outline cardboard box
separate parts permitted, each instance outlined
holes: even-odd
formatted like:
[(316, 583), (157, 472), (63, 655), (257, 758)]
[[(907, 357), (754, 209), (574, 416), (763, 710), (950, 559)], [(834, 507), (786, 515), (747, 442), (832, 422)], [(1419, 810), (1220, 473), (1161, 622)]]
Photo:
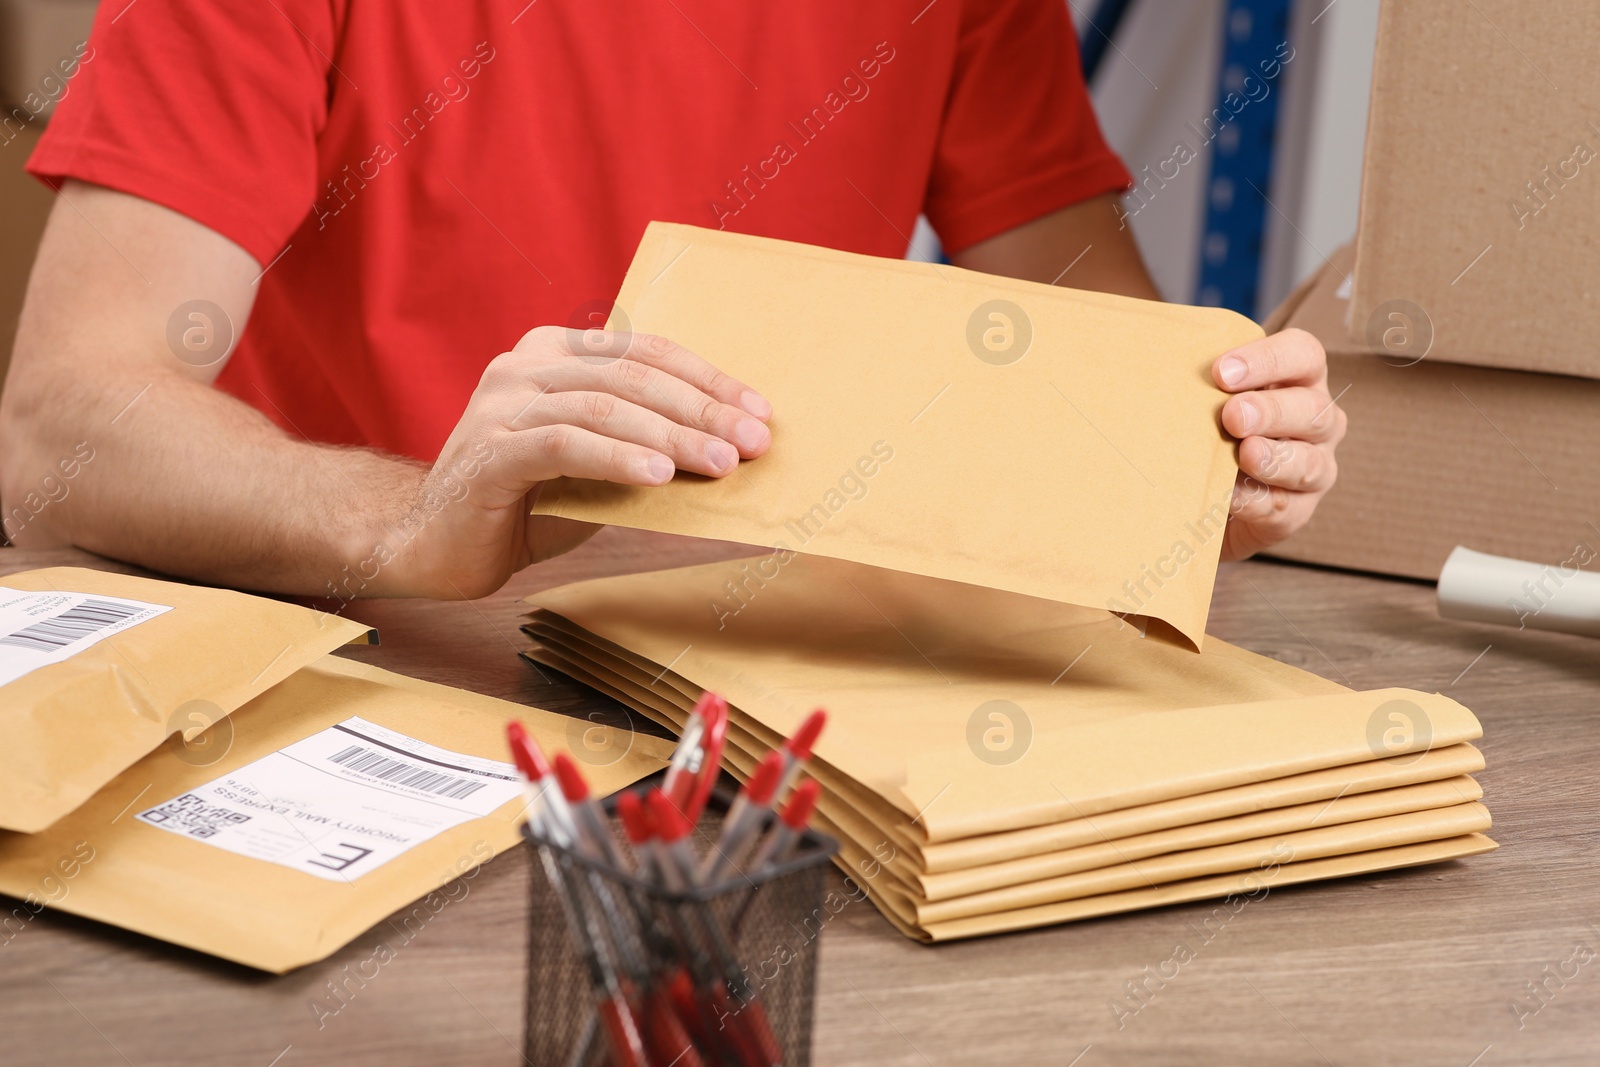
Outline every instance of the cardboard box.
[(85, 58), (93, 55), (86, 44), (98, 0), (0, 0), (0, 104), (4, 104), (4, 136), (15, 134), (19, 127), (38, 123), (71, 89), (71, 80)]
[(1358, 342), (1386, 326), (1385, 304), (1405, 300), (1430, 318), (1434, 337), (1430, 360), (1600, 377), (1600, 273), (1595, 266), (1600, 250), (1600, 65), (1594, 62), (1595, 41), (1600, 40), (1600, 7), (1591, 0), (1474, 0), (1386, 0), (1381, 9), (1364, 168), (1350, 338)]
[(1452, 548), (1459, 544), (1485, 552), (1552, 564), (1572, 560), (1579, 545), (1600, 551), (1600, 382), (1583, 378), (1466, 366), (1444, 362), (1437, 351), (1420, 359), (1401, 323), (1390, 327), (1391, 350), (1376, 350), (1348, 340), (1349, 300), (1340, 292), (1353, 258), (1347, 247), (1274, 313), (1267, 328), (1299, 327), (1317, 336), (1329, 351), (1330, 387), (1349, 417), (1349, 431), (1338, 450), (1339, 478), (1306, 528), (1272, 551), (1280, 558), (1435, 580)]

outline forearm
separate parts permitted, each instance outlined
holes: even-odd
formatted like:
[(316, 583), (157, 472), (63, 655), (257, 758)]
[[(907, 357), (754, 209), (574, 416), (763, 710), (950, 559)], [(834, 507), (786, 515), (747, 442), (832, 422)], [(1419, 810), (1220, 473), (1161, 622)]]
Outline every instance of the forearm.
[[(259, 412), (210, 386), (228, 354), (223, 339), (246, 327), (263, 267), (244, 249), (194, 220), (133, 196), (71, 182), (51, 215), (30, 284), (9, 379), (0, 400), (0, 496), (15, 521), (8, 530), (22, 544), (65, 542), (181, 576), (270, 591), (332, 596), (482, 597), (522, 568), (577, 545), (597, 527), (547, 516), (530, 518), (530, 495), (551, 478), (577, 477), (641, 486), (662, 485), (679, 470), (720, 478), (769, 449), (771, 406), (754, 391), (668, 339), (644, 334), (583, 334), (551, 326), (538, 327), (491, 361), (435, 462), (429, 467), (371, 451), (309, 444), (285, 434)], [(591, 359), (589, 343), (596, 340), (617, 359)]]
[(86, 354), (104, 365), (95, 376), (73, 375), (70, 381), (28, 351), (43, 338), (19, 336), (17, 368), (0, 404), (0, 499), (5, 505), (5, 530), (19, 546), (66, 543), (169, 573), (272, 592), (327, 595), (372, 552), (375, 525), (403, 522), (395, 503), (417, 499), (427, 471), (414, 463), (361, 450), (319, 446), (292, 439), (247, 405), (173, 370), (146, 364), (118, 370), (116, 361)]
[(278, 592), (317, 594), (372, 552), (373, 530), (416, 496), (426, 472), (407, 462), (362, 451), (321, 447), (292, 439), (254, 409), (210, 386), (228, 352), (171, 348), (168, 321), (201, 300), (211, 318), (237, 327), (200, 334), (210, 344), (245, 329), (261, 268), (244, 250), (191, 220), (149, 203), (91, 186), (69, 183), (49, 222), (28, 291), (8, 379), (0, 400), (0, 498), (6, 535), (21, 546), (67, 543), (176, 575)]

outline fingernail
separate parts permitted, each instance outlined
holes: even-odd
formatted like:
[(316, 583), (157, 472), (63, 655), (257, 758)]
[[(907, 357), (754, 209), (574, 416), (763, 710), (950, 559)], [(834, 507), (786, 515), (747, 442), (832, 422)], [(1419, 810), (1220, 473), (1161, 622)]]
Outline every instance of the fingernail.
[(662, 484), (672, 479), (676, 469), (672, 461), (661, 455), (654, 455), (647, 460), (646, 469), (649, 479), (657, 484)]
[(770, 403), (757, 393), (751, 390), (746, 390), (741, 395), (739, 399), (740, 406), (750, 414), (758, 418), (763, 419), (770, 417), (772, 410)]
[(1241, 400), (1236, 404), (1238, 413), (1235, 420), (1241, 425), (1241, 436), (1249, 435), (1255, 428), (1259, 420), (1259, 412), (1249, 401)]
[(713, 440), (707, 444), (706, 450), (708, 459), (713, 468), (719, 471), (724, 471), (732, 468), (739, 460), (738, 454), (732, 446), (721, 440)]
[(1226, 356), (1219, 363), (1219, 375), (1226, 386), (1235, 386), (1243, 380), (1247, 371), (1247, 366), (1244, 360), (1235, 356)]
[(736, 442), (743, 448), (747, 450), (752, 450), (759, 447), (766, 442), (769, 433), (762, 423), (752, 420), (746, 419), (738, 421), (733, 430), (733, 435)]

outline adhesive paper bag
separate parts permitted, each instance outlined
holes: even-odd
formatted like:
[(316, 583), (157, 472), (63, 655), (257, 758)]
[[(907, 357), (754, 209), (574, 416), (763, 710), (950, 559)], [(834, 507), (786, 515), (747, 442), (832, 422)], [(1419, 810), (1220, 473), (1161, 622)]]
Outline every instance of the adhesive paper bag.
[[(1422, 752), (1322, 769), (1018, 830), (928, 844), (916, 830), (919, 820), (889, 806), (818, 758), (807, 769), (825, 788), (817, 812), (831, 834), (875, 853), (871, 868), (891, 871), (905, 896), (937, 900), (1160, 854), (1249, 839), (1270, 831), (1283, 832), (1461, 804), (1481, 798), (1481, 789), (1468, 774), (1483, 768), (1483, 757), (1471, 744), (1459, 743)], [(678, 730), (699, 692), (670, 670), (637, 671), (597, 648), (554, 630), (546, 616), (524, 628), (541, 642), (530, 656)], [(755, 739), (741, 710), (734, 708), (723, 762), (744, 779), (771, 745)], [(938, 874), (928, 860), (943, 864)]]
[[(1244, 900), (1260, 899), (1267, 887), (1473, 855), (1496, 847), (1481, 831), (1488, 828), (1488, 815), (1476, 801), (1482, 790), (1468, 774), (1483, 767), (1482, 755), (1468, 743), (1304, 773), (1012, 832), (982, 835), (941, 844), (907, 844), (915, 818), (861, 803), (862, 792), (817, 758), (807, 768), (825, 787), (814, 825), (841, 840), (840, 864), (897, 929), (920, 940), (944, 940), (1077, 919), (1211, 896), (1224, 897), (1228, 915)], [(583, 656), (552, 653), (548, 626), (535, 623), (541, 642), (532, 657), (679, 728), (693, 700), (680, 694), (682, 678), (661, 669), (624, 680)], [(734, 724), (724, 760), (738, 775), (748, 777), (763, 746)], [(947, 851), (965, 867), (947, 874), (928, 874), (922, 858)], [(1397, 843), (1390, 820), (1401, 814), (1404, 834)], [(957, 913), (924, 912), (938, 905), (965, 909)], [(1292, 833), (1320, 828), (1330, 833), (1290, 838)], [(1257, 869), (1256, 856), (1275, 857), (1265, 871)], [(1252, 847), (1217, 848), (1237, 842), (1255, 842)], [(975, 866), (974, 855), (992, 860)]]
[[(1383, 845), (1379, 842), (1353, 842), (1352, 851), (1284, 862), (1269, 853), (1241, 870), (1166, 883), (1144, 883), (1136, 888), (912, 927), (880, 903), (880, 909), (906, 936), (936, 942), (1000, 933), (1191, 901), (1217, 899), (1218, 905), (1202, 923), (1201, 944), (1244, 908), (1263, 899), (1275, 888), (1435, 863), (1487, 853), (1499, 846), (1479, 831), (1406, 844)], [(1424, 836), (1449, 828), (1446, 821), (1425, 828)]]
[[(973, 913), (1004, 909), (991, 901), (979, 907), (973, 901), (989, 901), (992, 894), (1050, 885), (1051, 880), (1067, 883), (1088, 872), (1133, 864), (1156, 880), (1173, 881), (1172, 873), (1155, 863), (1159, 858), (1236, 845), (1241, 841), (1274, 840), (1285, 835), (1447, 808), (1464, 808), (1483, 797), (1483, 787), (1468, 776), (1314, 802), (1271, 809), (1254, 814), (1210, 821), (1075, 848), (938, 875), (924, 875), (909, 882), (919, 904), (958, 900)], [(920, 922), (937, 921), (933, 913), (924, 913)], [(1486, 823), (1472, 827), (1475, 832), (1488, 828)]]
[[(928, 842), (917, 822), (817, 757), (807, 769), (826, 789), (820, 807), (838, 830), (857, 839), (888, 840), (894, 847), (893, 869), (922, 885), (932, 872), (1018, 870), (1033, 862), (1059, 863), (1064, 852), (1081, 852), (1084, 846), (1127, 847), (1119, 840), (1206, 825), (1209, 834), (1216, 825), (1294, 806), (1316, 808), (1320, 819), (1330, 818), (1329, 801), (1381, 791), (1395, 796), (1406, 786), (1435, 785), (1450, 779), (1472, 782), (1467, 776), (1485, 766), (1480, 752), (1470, 744), (1458, 743), (1417, 753), (1326, 768), (1042, 825), (939, 842)], [(673, 671), (637, 664), (606, 641), (573, 633), (570, 622), (542, 612), (523, 629), (540, 642), (528, 656), (606, 694), (674, 730), (680, 730), (702, 690)], [(739, 708), (733, 706), (725, 762), (740, 778), (747, 778), (762, 756), (782, 742), (778, 733), (763, 728)], [(1452, 803), (1475, 799), (1460, 793)]]
[(915, 850), (922, 869), (937, 877), (940, 872), (958, 872), (1065, 850), (1273, 810), (1292, 805), (1321, 804), (1374, 791), (1390, 791), (1412, 785), (1462, 780), (1485, 767), (1482, 753), (1471, 744), (1460, 743), (1426, 751), (1281, 777), (1168, 801), (1130, 807), (1093, 817), (1085, 817), (1004, 833), (981, 835), (940, 844), (925, 844)]
[[(1360, 693), (1214, 640), (1199, 655), (1145, 636), (1105, 612), (819, 557), (790, 557), (775, 571), (759, 569), (774, 556), (588, 581), (538, 594), (524, 630), (539, 642), (527, 654), (677, 729), (704, 687), (728, 695), (732, 714), (724, 762), (743, 777), (817, 703), (831, 711), (807, 771), (824, 786), (815, 824), (841, 840), (841, 864), (895, 925), (914, 938), (946, 939), (1153, 905), (1168, 891), (1209, 895), (1251, 891), (1263, 855), (1301, 880), (1471, 854), (1493, 848), (1479, 786), (1469, 775), (1483, 766), (1476, 719), (1448, 698), (1401, 689)], [(1005, 727), (1004, 745), (986, 743), (997, 722)]]
[(774, 405), (771, 452), (717, 481), (680, 472), (666, 487), (640, 488), (578, 479), (548, 483), (535, 511), (591, 521), (775, 547), (1165, 620), (1197, 647), (1201, 643), (1236, 470), (1234, 447), (1217, 420), (1225, 396), (1211, 381), (1209, 365), (1226, 350), (1262, 336), (1258, 326), (1228, 310), (1185, 307), (1005, 279), (946, 266), (890, 260), (687, 226), (651, 223), (634, 258), (612, 317), (612, 327), (665, 335), (762, 392)]
[(1488, 830), (1491, 818), (1482, 804), (1466, 803), (1211, 847), (1174, 852), (1132, 862), (1115, 864), (1056, 878), (1049, 878), (945, 901), (926, 902), (885, 883), (884, 894), (897, 897), (897, 912), (919, 927), (1120, 892), (1152, 885), (1169, 884), (1199, 877), (1249, 870), (1271, 861), (1275, 850), (1281, 861), (1314, 859), (1445, 839)]
[[(1295, 668), (1214, 640), (1199, 654), (1142, 636), (1107, 612), (816, 557), (795, 556), (759, 588), (752, 586), (736, 616), (714, 610), (753, 561), (743, 560), (588, 581), (541, 592), (528, 600), (703, 687), (714, 689), (774, 734), (788, 734), (816, 705), (830, 708), (830, 725), (815, 750), (819, 759), (909, 816), (931, 843), (1039, 825), (1310, 771), (1473, 740), (1482, 730), (1468, 709), (1443, 696), (1396, 689), (1358, 693)], [(1410, 732), (1388, 733), (1390, 713), (1409, 717)]]
[(176, 732), (195, 734), (312, 661), (345, 644), (365, 640), (372, 631), (362, 624), (307, 608), (239, 592), (77, 568), (51, 568), (0, 576), (0, 829), (39, 831), (74, 809), (107, 782)]
[[(615, 731), (524, 706), (408, 678), (330, 655), (304, 668), (240, 708), (192, 745), (163, 745), (115, 778), (82, 806), (40, 834), (0, 833), (0, 891), (22, 900), (0, 914), (0, 943), (18, 934), (39, 907), (53, 907), (279, 974), (325, 957), (399, 908), (432, 892), (418, 921), (467, 890), (478, 865), (518, 842), (523, 800), (519, 779), (506, 759), (505, 723), (520, 717), (546, 753), (572, 752), (597, 794), (607, 794), (663, 767), (671, 746), (662, 740)], [(405, 939), (410, 916), (396, 924), (394, 937)]]

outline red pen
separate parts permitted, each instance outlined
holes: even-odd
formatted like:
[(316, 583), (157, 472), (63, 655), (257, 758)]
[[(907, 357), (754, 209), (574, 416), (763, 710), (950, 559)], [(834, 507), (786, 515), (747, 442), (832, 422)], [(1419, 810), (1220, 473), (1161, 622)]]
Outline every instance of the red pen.
[[(571, 935), (588, 974), (591, 988), (598, 996), (596, 1010), (616, 1067), (649, 1067), (639, 1027), (605, 947), (605, 937), (579, 894), (574, 892), (553, 852), (546, 848), (538, 848), (541, 862), (565, 916)], [(549, 788), (550, 768), (522, 724), (513, 721), (507, 728), (515, 762), (522, 773), (529, 796), (530, 823), (545, 830), (554, 839), (572, 840), (573, 827), (557, 813), (566, 811), (559, 793)]]
[(736, 859), (746, 848), (750, 840), (759, 830), (763, 814), (770, 809), (783, 773), (784, 757), (777, 752), (769, 752), (761, 761), (746, 785), (735, 798), (724, 820), (718, 840), (699, 866), (696, 878), (700, 884), (709, 884), (723, 877), (736, 867)]
[(678, 1067), (704, 1067), (704, 1061), (685, 1027), (682, 1016), (667, 987), (657, 984), (645, 996), (643, 1008), (645, 1039), (657, 1063)]
[(569, 847), (576, 843), (576, 828), (565, 800), (555, 783), (550, 765), (522, 723), (513, 719), (507, 726), (507, 739), (516, 765), (524, 778), (528, 822), (556, 843)]
[(816, 741), (826, 723), (827, 712), (820, 708), (813, 711), (780, 749), (784, 761), (782, 777), (777, 790), (780, 795), (793, 785), (803, 766), (809, 759)]
[[(719, 921), (703, 903), (696, 910), (720, 975), (711, 982), (711, 1007), (742, 1067), (781, 1067), (781, 1053), (763, 1008), (750, 989), (750, 999), (740, 1004), (730, 992), (730, 985), (743, 982), (743, 975)], [(652, 790), (645, 799), (660, 840), (657, 862), (668, 890), (683, 892), (695, 885), (693, 852), (687, 840), (692, 828), (689, 821), (660, 790)]]
[(650, 848), (650, 844), (653, 834), (645, 807), (638, 793), (626, 790), (618, 796), (616, 806), (618, 816), (622, 823), (629, 844), (633, 851), (640, 875), (647, 880), (653, 876), (654, 863)]
[(728, 724), (728, 706), (723, 697), (706, 690), (697, 702), (686, 724), (678, 745), (674, 751), (662, 787), (668, 797), (688, 818), (691, 824), (696, 822), (714, 786)]
[(689, 818), (668, 797), (660, 788), (648, 791), (645, 802), (656, 836), (656, 863), (663, 883), (670, 892), (684, 892), (692, 886), (696, 864), (693, 850), (687, 839), (692, 829)]
[(608, 860), (622, 870), (626, 869), (623, 856), (599, 803), (591, 796), (588, 786), (574, 760), (567, 753), (558, 753), (554, 760), (555, 776), (560, 785), (563, 798), (572, 814), (579, 840), (590, 854)]
[[(808, 779), (797, 787), (776, 823), (758, 845), (748, 867), (752, 874), (758, 874), (766, 868), (780, 864), (791, 856), (812, 817), (820, 791), (820, 784), (814, 779)], [(761, 886), (756, 886), (745, 898), (729, 924), (734, 937), (738, 939)]]
[(789, 858), (812, 817), (820, 792), (820, 784), (814, 779), (808, 779), (797, 787), (771, 830), (761, 841), (751, 859), (750, 866), (754, 872), (770, 865), (777, 865)]
[[(610, 830), (602, 809), (590, 795), (587, 784), (573, 759), (567, 753), (557, 753), (554, 762), (554, 774), (574, 824), (576, 849), (592, 858), (606, 861), (620, 873), (627, 873), (622, 852)], [(602, 875), (592, 870), (585, 874), (604, 919), (609, 926), (623, 969), (636, 988), (648, 984), (649, 976), (644, 947), (640, 939), (639, 913), (636, 902), (624, 891), (622, 896), (636, 907), (632, 914), (625, 912), (611, 883)]]
[[(708, 999), (704, 1004), (697, 999), (695, 981), (685, 966), (669, 966), (651, 992), (664, 995), (666, 1004), (689, 1029), (698, 1045), (708, 1050), (720, 1050), (724, 1047), (713, 1026), (716, 1015)], [(617, 811), (638, 861), (641, 877), (666, 883), (660, 873), (660, 859), (655, 840), (655, 826), (649, 810), (639, 795), (630, 791), (618, 796)], [(664, 954), (665, 958), (677, 957), (691, 962), (704, 987), (714, 982), (714, 972), (709, 959), (687, 930), (684, 920), (675, 909), (668, 913), (676, 935), (676, 953)], [(658, 995), (654, 1011), (660, 1012), (663, 1006)]]

